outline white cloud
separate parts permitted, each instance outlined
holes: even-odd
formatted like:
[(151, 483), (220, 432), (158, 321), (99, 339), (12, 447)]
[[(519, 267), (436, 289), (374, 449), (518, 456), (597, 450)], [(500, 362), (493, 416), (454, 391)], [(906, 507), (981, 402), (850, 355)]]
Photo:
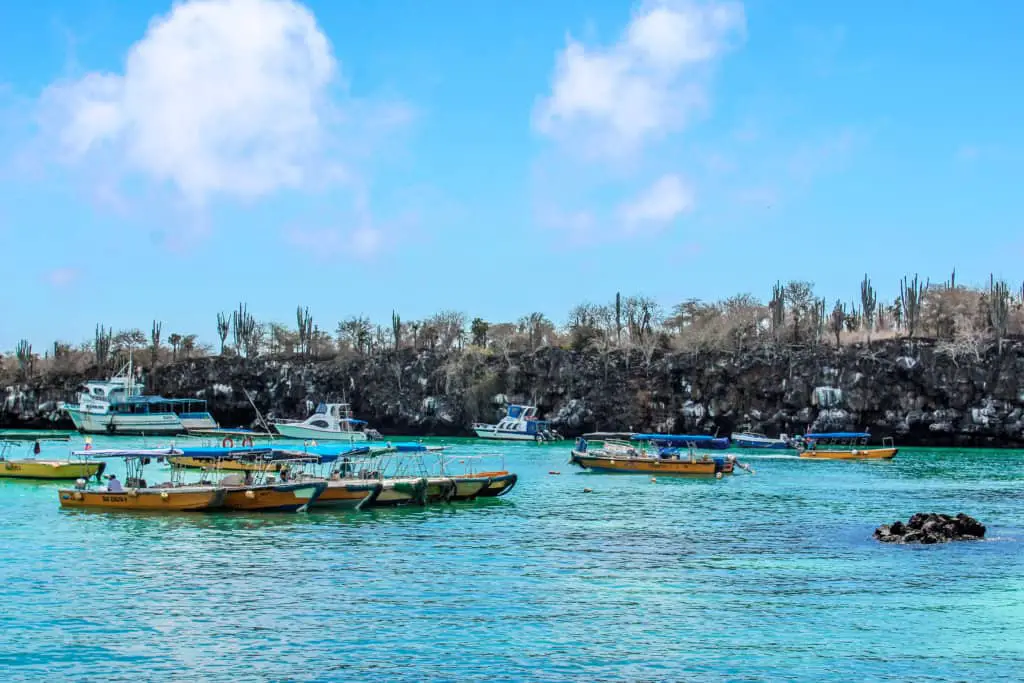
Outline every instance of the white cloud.
[(670, 174), (661, 177), (634, 199), (622, 205), (619, 212), (627, 231), (632, 233), (642, 229), (660, 229), (671, 223), (683, 214), (692, 211), (695, 205), (695, 199), (693, 191), (679, 176)]
[(635, 151), (651, 140), (680, 129), (706, 105), (707, 67), (745, 36), (745, 14), (741, 2), (715, 0), (696, 2), (689, 0), (653, 0), (641, 5), (617, 43), (607, 47), (588, 47), (569, 37), (567, 46), (558, 58), (550, 95), (538, 102), (533, 115), (533, 127), (542, 134), (579, 143), (589, 155), (618, 155)]
[(67, 287), (73, 284), (79, 279), (81, 274), (77, 268), (63, 267), (57, 268), (45, 273), (44, 278), (51, 287), (59, 289)]
[[(55, 130), (64, 157), (70, 161), (107, 160), (176, 188), (190, 201), (198, 204), (215, 195), (251, 198), (290, 188), (306, 188), (345, 175), (344, 163), (330, 157), (332, 126), (343, 120), (346, 126), (358, 126), (333, 96), (332, 85), (344, 86), (328, 40), (307, 8), (289, 0), (195, 0), (175, 4), (168, 14), (154, 19), (143, 37), (129, 49), (123, 73), (90, 73), (77, 80), (53, 84), (44, 95), (44, 116)], [(376, 125), (372, 108), (352, 107), (370, 125)], [(393, 122), (403, 122), (393, 108), (387, 111)]]

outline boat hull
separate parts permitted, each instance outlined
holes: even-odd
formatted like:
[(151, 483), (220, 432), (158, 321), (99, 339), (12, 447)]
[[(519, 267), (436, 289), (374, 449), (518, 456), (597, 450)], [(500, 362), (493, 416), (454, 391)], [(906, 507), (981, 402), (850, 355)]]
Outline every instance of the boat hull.
[(242, 487), (234, 487), (226, 489), (223, 504), (224, 509), (240, 511), (267, 511), (294, 512), (307, 507), (315, 502), (326, 487), (326, 482), (298, 482), (294, 483), (270, 484)]
[(12, 478), (46, 480), (74, 480), (80, 478), (88, 479), (93, 476), (100, 476), (105, 469), (106, 462), (73, 462), (30, 460), (8, 460), (0, 462), (0, 478)]
[(345, 432), (314, 428), (297, 424), (287, 424), (275, 423), (274, 427), (281, 436), (288, 438), (303, 440), (361, 442), (368, 440), (366, 434), (358, 431)]
[(369, 504), (363, 507), (381, 507), (398, 506), (411, 504), (422, 505), (426, 502), (427, 479), (423, 478), (406, 478), (402, 479), (385, 479), (380, 481), (382, 488), (378, 496)]
[(482, 488), (478, 495), (481, 497), (498, 497), (506, 494), (513, 489), (519, 479), (516, 474), (504, 471), (496, 471), (494, 472), (485, 472), (476, 474), (475, 477), (482, 479), (486, 478), (488, 482), (486, 486)]
[(824, 460), (892, 460), (898, 452), (898, 448), (892, 447), (879, 448), (835, 449), (804, 450), (799, 453), (799, 457), (803, 459)]
[(600, 472), (608, 472), (700, 477), (714, 477), (720, 468), (724, 474), (726, 469), (732, 470), (727, 462), (723, 468), (713, 459), (683, 460), (640, 457), (612, 457), (573, 451), (571, 458), (572, 463), (584, 469)]
[(515, 441), (527, 441), (531, 442), (544, 440), (540, 435), (508, 430), (499, 430), (479, 428), (474, 430), (478, 438), (494, 440)]
[(64, 508), (99, 509), (133, 511), (202, 511), (215, 509), (220, 507), (225, 497), (225, 490), (220, 488), (204, 487), (189, 487), (191, 488), (143, 489), (128, 489), (123, 492), (113, 492), (70, 489), (59, 489), (60, 506)]
[(372, 503), (383, 489), (383, 485), (379, 482), (350, 481), (342, 480), (327, 481), (327, 486), (311, 505), (312, 508), (353, 509), (357, 510)]
[(90, 434), (131, 435), (174, 435), (184, 433), (185, 429), (179, 417), (173, 413), (127, 415), (112, 413), (95, 413), (66, 406), (65, 410), (79, 432)]

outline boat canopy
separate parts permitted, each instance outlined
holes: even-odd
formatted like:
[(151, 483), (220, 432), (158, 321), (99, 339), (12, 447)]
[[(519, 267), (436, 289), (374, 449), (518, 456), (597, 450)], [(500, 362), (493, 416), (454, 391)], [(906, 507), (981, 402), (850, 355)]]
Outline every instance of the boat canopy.
[(366, 455), (371, 452), (370, 446), (356, 446), (318, 445), (299, 448), (278, 447), (273, 449), (274, 458), (303, 457), (313, 457), (324, 463), (333, 462), (346, 457)]
[(444, 450), (444, 446), (431, 446), (424, 444), (412, 442), (404, 442), (391, 444), (395, 451), (400, 452), (432, 452)]
[(651, 441), (685, 443), (703, 443), (722, 440), (725, 437), (718, 437), (710, 435), (683, 435), (661, 434), (633, 434), (630, 438), (635, 441)]
[(168, 449), (97, 449), (73, 451), (71, 455), (80, 456), (86, 456), (100, 458), (140, 458), (155, 457), (178, 456), (183, 455), (183, 451), (173, 448)]
[(368, 424), (366, 421), (353, 418), (346, 418), (339, 421), (346, 422), (352, 424)]
[(189, 398), (168, 398), (160, 396), (155, 396), (140, 395), (127, 397), (121, 402), (135, 404), (155, 404), (159, 403), (178, 404), (206, 403), (205, 399)]
[(182, 455), (193, 458), (200, 459), (220, 459), (244, 455), (272, 455), (273, 451), (270, 447), (184, 447), (179, 449)]
[(869, 437), (871, 434), (864, 432), (834, 432), (832, 433), (813, 433), (804, 435), (804, 439), (840, 439), (863, 438)]

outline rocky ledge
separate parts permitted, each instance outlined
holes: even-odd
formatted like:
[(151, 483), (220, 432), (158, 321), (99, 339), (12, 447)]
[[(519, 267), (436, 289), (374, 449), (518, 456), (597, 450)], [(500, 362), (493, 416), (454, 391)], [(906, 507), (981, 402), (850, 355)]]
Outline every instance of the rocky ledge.
[(906, 524), (898, 520), (890, 525), (882, 525), (875, 530), (874, 537), (881, 542), (907, 544), (911, 543), (932, 544), (959, 541), (981, 540), (985, 535), (986, 527), (975, 519), (963, 513), (959, 513), (954, 517), (949, 515), (936, 513), (915, 513)]

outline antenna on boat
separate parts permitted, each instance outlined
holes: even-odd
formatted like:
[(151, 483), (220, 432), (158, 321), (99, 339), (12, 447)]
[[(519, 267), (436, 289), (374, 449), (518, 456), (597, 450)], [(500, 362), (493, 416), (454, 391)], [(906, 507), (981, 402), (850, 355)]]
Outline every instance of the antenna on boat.
[(258, 408), (257, 408), (248, 391), (243, 386), (243, 391), (248, 401), (253, 408), (257, 416), (258, 421), (272, 440), (274, 439), (273, 434)]

